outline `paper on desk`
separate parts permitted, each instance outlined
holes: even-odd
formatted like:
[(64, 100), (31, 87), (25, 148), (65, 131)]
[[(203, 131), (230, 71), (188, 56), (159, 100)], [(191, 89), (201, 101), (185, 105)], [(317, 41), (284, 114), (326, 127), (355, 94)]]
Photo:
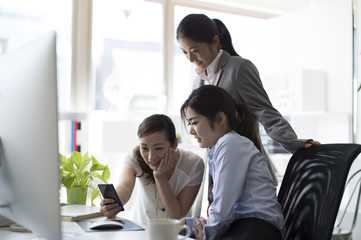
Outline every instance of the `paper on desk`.
[(100, 211), (99, 207), (95, 207), (91, 206), (76, 204), (71, 204), (73, 205), (69, 205), (61, 206), (61, 219), (64, 221), (78, 221), (86, 219), (98, 217), (103, 216), (103, 215)]

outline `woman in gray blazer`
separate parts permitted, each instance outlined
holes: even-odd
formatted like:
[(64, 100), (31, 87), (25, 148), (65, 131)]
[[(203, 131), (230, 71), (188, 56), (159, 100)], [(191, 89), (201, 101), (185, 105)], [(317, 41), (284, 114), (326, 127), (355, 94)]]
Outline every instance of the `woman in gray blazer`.
[(195, 80), (193, 88), (197, 88), (205, 84), (210, 84), (218, 86), (228, 91), (236, 101), (241, 101), (247, 104), (255, 116), (258, 122), (262, 124), (270, 138), (279, 143), (289, 152), (293, 153), (302, 148), (307, 148), (320, 143), (311, 139), (298, 139), (297, 135), (286, 119), (273, 107), (267, 94), (263, 86), (257, 69), (252, 62), (239, 56), (235, 51), (232, 44), (231, 37), (227, 29), (221, 21), (217, 19), (211, 19), (203, 14), (189, 14), (180, 23), (177, 28), (176, 37), (181, 49), (189, 61), (196, 65), (196, 71), (199, 77)]

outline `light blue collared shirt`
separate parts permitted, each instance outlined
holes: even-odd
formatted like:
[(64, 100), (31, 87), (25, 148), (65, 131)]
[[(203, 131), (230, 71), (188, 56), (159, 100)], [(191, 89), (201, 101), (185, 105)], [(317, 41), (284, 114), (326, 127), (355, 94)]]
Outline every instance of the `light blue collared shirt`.
[(213, 200), (209, 209), (209, 215), (205, 229), (205, 235), (204, 239), (208, 240), (215, 239), (219, 239), (229, 228), (231, 223), (239, 219), (244, 218), (256, 217), (268, 221), (284, 232), (284, 221), (280, 204), (278, 203), (276, 193), (276, 187), (267, 166), (266, 157), (262, 155), (259, 151), (249, 139), (240, 135), (233, 131), (230, 131), (218, 140), (215, 146), (211, 148), (208, 154), (209, 160), (210, 173), (213, 179), (213, 190), (212, 188)]

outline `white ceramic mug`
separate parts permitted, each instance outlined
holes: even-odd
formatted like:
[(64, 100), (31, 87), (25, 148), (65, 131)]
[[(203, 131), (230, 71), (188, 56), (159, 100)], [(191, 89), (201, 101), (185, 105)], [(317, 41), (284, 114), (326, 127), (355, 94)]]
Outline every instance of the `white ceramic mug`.
[[(188, 238), (190, 236), (191, 232), (190, 228), (186, 225), (181, 225), (179, 220), (175, 219), (150, 219), (152, 220), (148, 220), (147, 229), (150, 239), (151, 240), (179, 240)], [(179, 235), (182, 230), (186, 230), (186, 235), (184, 236), (179, 236)]]

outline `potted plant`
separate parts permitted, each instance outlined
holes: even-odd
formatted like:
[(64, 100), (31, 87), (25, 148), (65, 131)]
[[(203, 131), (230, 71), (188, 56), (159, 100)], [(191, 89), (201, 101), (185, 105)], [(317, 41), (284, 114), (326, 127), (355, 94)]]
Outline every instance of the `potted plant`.
[[(93, 202), (96, 197), (99, 196), (99, 190), (92, 185), (94, 181), (98, 179), (102, 182), (106, 183), (110, 176), (110, 171), (108, 166), (100, 164), (93, 156), (89, 156), (87, 152), (82, 156), (80, 152), (74, 151), (69, 158), (61, 154), (60, 154), (60, 166), (61, 186), (66, 188), (67, 192), (67, 200), (68, 204), (81, 204), (86, 205), (87, 194), (88, 188), (92, 188), (91, 199), (91, 206), (96, 206)], [(91, 165), (89, 165), (91, 161)]]

